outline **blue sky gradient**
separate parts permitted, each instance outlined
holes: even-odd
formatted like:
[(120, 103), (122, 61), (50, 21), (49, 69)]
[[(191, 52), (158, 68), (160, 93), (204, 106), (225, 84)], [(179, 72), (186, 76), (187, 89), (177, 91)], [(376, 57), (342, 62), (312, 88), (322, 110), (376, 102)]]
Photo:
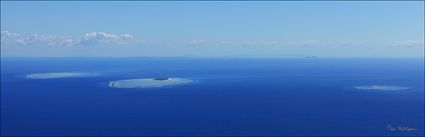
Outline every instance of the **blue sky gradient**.
[(246, 2), (240, 1), (228, 2), (112, 2), (7, 2), (1, 1), (1, 28), (2, 34), (1, 57), (124, 57), (147, 56), (189, 56), (212, 57), (303, 57), (307, 56), (336, 57), (424, 57), (424, 1), (396, 2), (385, 1), (369, 2), (327, 2), (323, 1), (313, 2), (304, 1), (300, 2)]

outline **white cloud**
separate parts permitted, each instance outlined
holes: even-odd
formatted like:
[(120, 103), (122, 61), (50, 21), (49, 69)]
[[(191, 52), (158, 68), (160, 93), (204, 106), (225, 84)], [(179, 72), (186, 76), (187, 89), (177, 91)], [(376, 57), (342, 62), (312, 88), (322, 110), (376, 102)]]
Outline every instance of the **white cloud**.
[(198, 44), (196, 43), (203, 43), (207, 41), (204, 40), (193, 40), (188, 43)]
[(118, 37), (118, 36), (113, 34), (109, 34), (105, 32), (90, 32), (92, 33), (87, 33), (84, 35), (83, 35), (81, 40), (84, 41), (89, 41), (96, 40), (94, 41), (101, 40), (110, 40), (117, 39)]
[(130, 34), (123, 34), (122, 37), (124, 39), (132, 39), (134, 36)]
[(284, 43), (284, 44), (293, 45), (317, 45), (322, 43), (324, 43), (318, 40), (306, 40), (304, 41), (289, 41)]
[(72, 46), (74, 41), (70, 36), (54, 35), (45, 35), (33, 34), (27, 37), (24, 37), (24, 42), (25, 40), (26, 45), (43, 45), (52, 46), (59, 45)]
[(26, 45), (31, 46), (35, 45), (58, 46), (80, 46), (103, 45), (121, 45), (128, 44), (133, 37), (133, 35), (129, 34), (118, 35), (104, 32), (91, 32), (75, 38), (70, 36), (60, 35), (43, 35), (37, 34), (25, 35), (17, 33), (13, 33), (8, 31), (1, 31), (1, 45)]
[(219, 44), (228, 45), (249, 45), (256, 44), (260, 44), (260, 42), (258, 41), (253, 41), (249, 40), (243, 41), (231, 41), (225, 40), (227, 41), (219, 41)]
[(267, 45), (286, 46), (308, 46), (324, 44), (324, 42), (317, 40), (313, 40), (295, 41), (282, 41), (264, 40), (233, 40), (213, 41), (209, 41), (209, 42), (202, 40), (193, 40), (188, 42), (190, 44), (204, 44), (223, 45), (246, 45), (246, 46), (250, 45), (257, 46)]
[(1, 31), (1, 45), (24, 45), (26, 44), (24, 39), (21, 35), (17, 33), (13, 33), (8, 31)]
[(90, 32), (92, 33), (87, 33), (84, 35), (80, 37), (78, 45), (83, 45), (85, 46), (102, 44), (121, 45), (126, 44), (128, 40), (133, 38), (133, 36), (129, 34), (125, 34), (121, 35), (112, 34), (104, 32)]
[(400, 41), (397, 41), (393, 42), (397, 45), (404, 46), (424, 46), (425, 44), (424, 40), (404, 40)]
[(188, 42), (187, 43), (187, 44), (192, 45), (206, 44), (208, 42), (204, 40), (192, 40)]

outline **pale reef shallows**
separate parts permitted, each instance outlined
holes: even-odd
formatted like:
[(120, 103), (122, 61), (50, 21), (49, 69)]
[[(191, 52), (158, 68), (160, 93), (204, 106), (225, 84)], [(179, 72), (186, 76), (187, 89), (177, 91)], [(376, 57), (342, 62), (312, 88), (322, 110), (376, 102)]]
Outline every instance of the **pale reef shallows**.
[(30, 74), (26, 75), (26, 78), (33, 79), (46, 79), (63, 78), (67, 78), (84, 77), (94, 76), (97, 74), (89, 73), (85, 73), (69, 72), (60, 72), (58, 73), (40, 73)]
[(394, 86), (358, 86), (354, 87), (355, 89), (362, 90), (382, 90), (389, 91), (404, 90), (409, 89), (408, 87)]
[(193, 82), (193, 80), (181, 78), (145, 78), (143, 79), (133, 79), (121, 80), (113, 81), (109, 82), (109, 86), (115, 88), (151, 88), (169, 86), (187, 84)]

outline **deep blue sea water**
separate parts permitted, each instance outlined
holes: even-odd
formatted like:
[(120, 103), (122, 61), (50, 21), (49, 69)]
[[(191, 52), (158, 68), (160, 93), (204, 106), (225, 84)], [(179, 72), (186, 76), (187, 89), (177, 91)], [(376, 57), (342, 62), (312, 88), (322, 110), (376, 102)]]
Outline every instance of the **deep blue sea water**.
[[(409, 135), (424, 136), (424, 59), (334, 59), (330, 58), (280, 59), (237, 59), (151, 58), (1, 58), (1, 135), (175, 135), (284, 135), (288, 136), (297, 135), (343, 135), (358, 136)], [(195, 83), (167, 87), (143, 89), (121, 89), (108, 87), (108, 82), (114, 80), (151, 77), (178, 77), (192, 79)], [(26, 79), (25, 75), (35, 73), (48, 73), (50, 72), (76, 72), (99, 73), (93, 77), (46, 79)], [(410, 87), (406, 90), (396, 91), (357, 90), (353, 86), (384, 85)], [(401, 126), (417, 129), (414, 131), (392, 131), (387, 129), (388, 124), (394, 127)]]

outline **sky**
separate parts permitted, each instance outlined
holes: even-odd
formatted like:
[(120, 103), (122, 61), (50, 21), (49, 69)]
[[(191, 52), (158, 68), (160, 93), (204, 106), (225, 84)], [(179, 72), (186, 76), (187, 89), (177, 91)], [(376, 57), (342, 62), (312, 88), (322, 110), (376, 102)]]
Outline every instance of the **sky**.
[(302, 1), (298, 2), (290, 1), (271, 1), (267, 2), (251, 1), (235, 1), (231, 2), (215, 1), (163, 1), (157, 2), (139, 1), (115, 2), (97, 1), (87, 2), (79, 1), (57, 2), (27, 1), (23, 2), (1, 1), (1, 57), (142, 57), (146, 56), (163, 57), (302, 57), (310, 56), (325, 57), (414, 57), (424, 58), (424, 1), (395, 2), (391, 1), (351, 1), (345, 2), (339, 1)]

